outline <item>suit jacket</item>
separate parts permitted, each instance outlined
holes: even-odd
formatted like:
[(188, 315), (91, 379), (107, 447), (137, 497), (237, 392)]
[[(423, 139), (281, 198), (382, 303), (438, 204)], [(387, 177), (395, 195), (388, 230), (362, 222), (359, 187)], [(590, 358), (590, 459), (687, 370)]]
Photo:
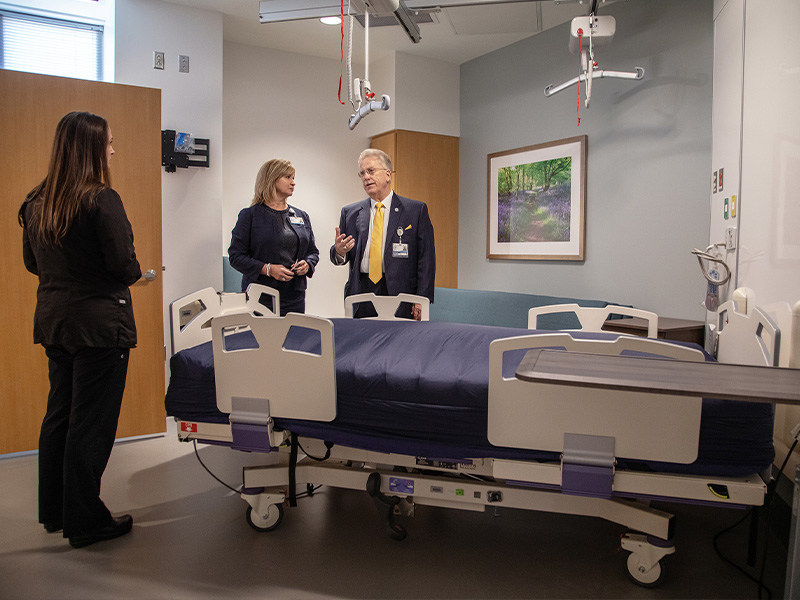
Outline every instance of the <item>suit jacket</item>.
[[(279, 240), (282, 224), (268, 208), (262, 204), (256, 204), (240, 211), (237, 222), (232, 232), (232, 237), (228, 252), (231, 266), (243, 274), (242, 283), (242, 291), (246, 291), (249, 284), (255, 282), (275, 288), (280, 288), (282, 283), (273, 278), (260, 274), (264, 264), (281, 264)], [(319, 260), (319, 252), (316, 246), (309, 216), (306, 212), (290, 205), (289, 210), (304, 220), (302, 224), (290, 224), (298, 237), (297, 260), (305, 260), (310, 267), (306, 276), (295, 276), (290, 283), (293, 290), (302, 291), (307, 288), (307, 277), (311, 277)]]
[[(389, 219), (383, 255), (384, 273), (388, 294), (410, 293), (427, 297), (432, 303), (434, 299), (435, 261), (434, 233), (426, 203), (402, 197), (393, 192), (391, 204), (384, 216)], [(361, 293), (360, 282), (360, 265), (365, 249), (369, 246), (371, 233), (369, 229), (371, 204), (369, 198), (346, 206), (342, 209), (339, 228), (341, 233), (354, 236), (355, 244), (345, 257), (345, 264), (349, 264), (349, 277), (345, 287), (345, 297)], [(393, 257), (393, 244), (402, 241), (397, 232), (398, 227), (403, 230), (402, 243), (408, 244), (408, 258)], [(335, 247), (331, 245), (330, 256), (332, 262), (337, 265)]]
[(41, 245), (29, 236), (27, 225), (31, 219), (32, 203), (26, 201), (21, 210), (23, 217), (23, 258), (26, 268), (39, 277), (34, 324), (34, 342), (46, 345), (58, 345), (121, 348), (135, 347), (137, 339), (129, 286), (141, 277), (140, 266), (135, 254), (132, 229), (119, 196), (113, 189), (106, 188), (97, 197), (93, 205), (82, 208), (58, 246)]

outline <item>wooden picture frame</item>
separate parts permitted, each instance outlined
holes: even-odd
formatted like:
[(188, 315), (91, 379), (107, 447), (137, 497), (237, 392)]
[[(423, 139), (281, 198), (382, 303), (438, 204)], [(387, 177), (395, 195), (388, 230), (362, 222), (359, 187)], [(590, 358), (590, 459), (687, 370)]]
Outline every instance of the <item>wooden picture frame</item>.
[(487, 259), (584, 261), (587, 137), (583, 135), (505, 151), (488, 155)]

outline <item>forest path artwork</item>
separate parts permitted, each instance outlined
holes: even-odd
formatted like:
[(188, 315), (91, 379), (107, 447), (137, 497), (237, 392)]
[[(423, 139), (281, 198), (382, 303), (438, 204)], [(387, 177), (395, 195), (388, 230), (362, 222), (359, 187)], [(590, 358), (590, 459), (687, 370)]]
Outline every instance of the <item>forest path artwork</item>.
[(501, 168), (498, 174), (498, 219), (497, 242), (557, 242), (570, 240), (571, 197), (571, 156), (562, 158)]

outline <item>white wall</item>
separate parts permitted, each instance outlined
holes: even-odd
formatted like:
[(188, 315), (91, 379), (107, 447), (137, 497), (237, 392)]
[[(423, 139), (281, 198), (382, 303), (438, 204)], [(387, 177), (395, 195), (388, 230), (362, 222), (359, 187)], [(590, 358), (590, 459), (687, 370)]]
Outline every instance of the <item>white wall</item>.
[(795, 302), (800, 300), (800, 193), (796, 176), (800, 173), (800, 113), (797, 109), (800, 95), (800, 67), (787, 53), (786, 40), (791, 38), (800, 19), (800, 3), (795, 0), (776, 0), (766, 4), (752, 1), (746, 2), (743, 107), (741, 221), (738, 283), (756, 290), (758, 303), (763, 305), (775, 302)]
[(226, 42), (224, 46), (224, 133), (225, 157), (221, 228), (222, 243), (213, 247), (219, 259), (226, 253), (239, 210), (250, 205), (253, 196), (255, 177), (260, 166), (270, 158), (283, 158), (292, 162), (296, 169), (296, 189), (289, 202), (309, 213), (320, 254), (320, 261), (314, 276), (310, 279), (306, 299), (308, 313), (329, 316), (343, 316), (343, 287), (347, 277), (347, 268), (331, 265), (329, 254), (342, 206), (366, 197), (357, 175), (357, 156), (370, 143), (361, 123), (353, 132), (347, 127), (352, 106), (339, 104), (337, 98), (339, 62)]
[[(458, 136), (460, 131), (460, 70), (459, 65), (397, 52), (370, 64), (369, 77), (372, 89), (378, 99), (385, 94), (390, 96), (391, 106), (388, 111), (377, 111), (364, 117), (355, 130), (369, 137), (391, 130), (398, 129), (453, 136)], [(353, 77), (363, 77), (365, 72), (363, 66), (353, 65)], [(345, 85), (344, 81), (342, 98), (346, 98)], [(348, 102), (348, 110), (353, 111)]]
[(459, 106), (460, 100), (460, 70), (458, 65), (424, 58), (403, 53), (396, 53), (395, 76), (395, 128), (458, 137), (460, 132)]
[[(204, 287), (222, 288), (221, 235), (220, 231), (223, 163), (222, 108), (222, 18), (220, 13), (184, 7), (156, 0), (116, 0), (116, 82), (161, 89), (162, 113), (162, 128), (186, 132), (210, 140), (210, 168), (178, 169), (176, 173), (162, 173), (163, 280), (165, 339), (169, 350), (169, 330), (168, 307), (172, 300)], [(153, 51), (165, 51), (165, 70), (153, 70)], [(190, 56), (190, 73), (178, 73), (179, 54)]]

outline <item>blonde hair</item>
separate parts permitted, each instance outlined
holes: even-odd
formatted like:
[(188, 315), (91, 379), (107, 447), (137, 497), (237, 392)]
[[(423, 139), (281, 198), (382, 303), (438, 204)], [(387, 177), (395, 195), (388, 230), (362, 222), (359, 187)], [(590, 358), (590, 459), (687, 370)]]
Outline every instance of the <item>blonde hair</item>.
[(274, 199), (276, 183), (283, 176), (295, 174), (295, 169), (289, 161), (282, 159), (271, 159), (262, 165), (258, 172), (255, 183), (254, 196), (250, 206), (258, 204), (268, 204), (269, 201)]
[(383, 167), (390, 171), (393, 170), (391, 158), (387, 153), (381, 150), (372, 148), (369, 148), (362, 151), (358, 159), (358, 163), (359, 169), (362, 160), (373, 157), (378, 159), (381, 163)]

